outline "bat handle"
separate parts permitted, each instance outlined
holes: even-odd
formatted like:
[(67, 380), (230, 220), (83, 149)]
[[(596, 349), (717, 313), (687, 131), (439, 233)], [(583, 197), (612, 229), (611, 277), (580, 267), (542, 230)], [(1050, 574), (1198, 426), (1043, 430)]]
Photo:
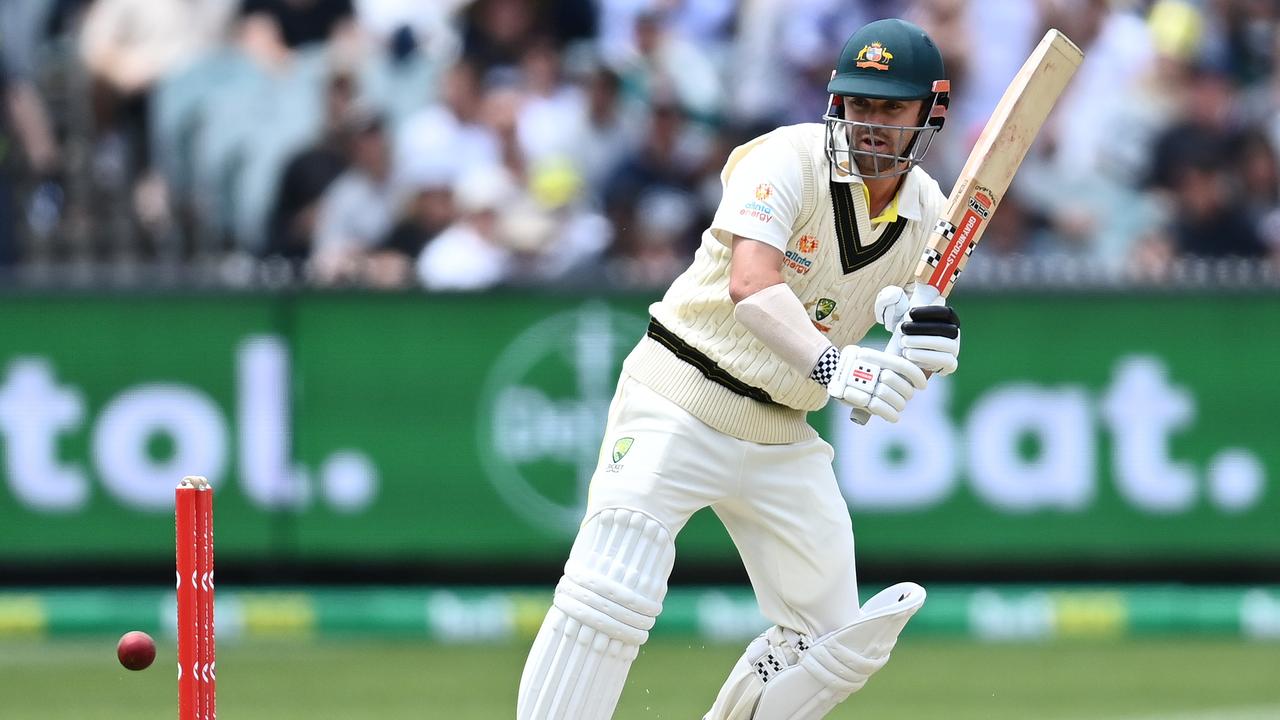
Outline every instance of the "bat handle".
[[(921, 283), (913, 290), (909, 299), (909, 308), (919, 307), (931, 304), (941, 295), (937, 289), (930, 285)], [(904, 315), (895, 326), (890, 339), (884, 350), (888, 354), (897, 355), (901, 353), (902, 325), (908, 318)], [(872, 415), (866, 408), (854, 408), (851, 412), (850, 419), (860, 425), (866, 425)]]

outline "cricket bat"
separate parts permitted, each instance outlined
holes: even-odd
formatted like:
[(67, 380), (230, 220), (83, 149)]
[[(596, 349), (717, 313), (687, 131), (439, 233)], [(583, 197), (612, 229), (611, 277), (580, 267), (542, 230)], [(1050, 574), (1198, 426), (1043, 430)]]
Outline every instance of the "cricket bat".
[[(911, 307), (927, 305), (948, 295), (972, 253), (1031, 145), (1052, 108), (1083, 60), (1083, 52), (1059, 30), (1049, 29), (1007, 88), (979, 137), (954, 185), (943, 213), (938, 219), (915, 271), (915, 288), (910, 299)], [(885, 351), (894, 354), (900, 353), (901, 331), (899, 322)], [(855, 422), (864, 425), (871, 416), (866, 409), (856, 408), (851, 415)]]

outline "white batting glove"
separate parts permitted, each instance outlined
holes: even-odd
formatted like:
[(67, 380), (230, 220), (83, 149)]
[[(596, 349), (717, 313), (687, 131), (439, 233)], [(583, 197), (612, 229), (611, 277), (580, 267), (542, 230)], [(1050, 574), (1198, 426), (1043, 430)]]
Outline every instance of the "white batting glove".
[[(917, 389), (924, 389), (927, 377), (920, 368), (905, 358), (872, 349), (850, 344), (840, 351), (838, 361), (827, 385), (829, 395), (855, 408), (861, 408), (890, 422), (897, 422), (908, 401)], [(834, 348), (823, 358), (830, 361)]]
[(874, 314), (877, 321), (891, 332), (896, 328), (898, 324), (906, 315), (910, 305), (908, 296), (903, 288), (891, 285), (884, 288), (877, 294), (874, 303)]
[(943, 305), (930, 305), (911, 308), (908, 320), (901, 325), (901, 338), (900, 342), (902, 355), (924, 371), (945, 375), (953, 373), (958, 368), (958, 355), (960, 343), (960, 321), (953, 308)]

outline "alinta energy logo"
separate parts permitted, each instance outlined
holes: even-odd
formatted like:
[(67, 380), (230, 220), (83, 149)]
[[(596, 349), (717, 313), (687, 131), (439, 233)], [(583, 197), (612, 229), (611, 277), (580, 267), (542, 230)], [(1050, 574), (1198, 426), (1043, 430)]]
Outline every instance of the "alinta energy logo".
[[(622, 361), (644, 332), (646, 317), (615, 310), (602, 303), (592, 302), (551, 315), (528, 328), (499, 351), (481, 390), (477, 435), (479, 452), (486, 474), (508, 507), (527, 522), (571, 537), (581, 521), (591, 477), (599, 461), (604, 428)], [(625, 455), (629, 447), (613, 443), (606, 461)]]

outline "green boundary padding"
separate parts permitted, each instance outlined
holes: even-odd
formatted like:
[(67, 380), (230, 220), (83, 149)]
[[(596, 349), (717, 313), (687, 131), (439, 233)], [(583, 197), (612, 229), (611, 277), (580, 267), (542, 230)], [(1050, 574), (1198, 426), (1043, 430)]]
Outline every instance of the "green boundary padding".
[[(1246, 587), (1149, 586), (1106, 588), (1067, 586), (940, 586), (929, 590), (929, 598), (910, 626), (911, 633), (1006, 641), (1200, 634), (1280, 641), (1280, 586)], [(340, 589), (292, 588), (218, 591), (216, 623), (219, 638), (294, 636), (382, 635), (459, 643), (526, 641), (536, 632), (551, 597), (550, 589), (417, 587)], [(141, 630), (172, 638), (175, 632), (174, 592), (128, 589), (52, 590), (0, 590), (0, 643), (7, 638), (48, 637)], [(755, 635), (769, 624), (758, 612), (749, 588), (674, 588), (668, 594), (653, 634), (737, 642)]]

